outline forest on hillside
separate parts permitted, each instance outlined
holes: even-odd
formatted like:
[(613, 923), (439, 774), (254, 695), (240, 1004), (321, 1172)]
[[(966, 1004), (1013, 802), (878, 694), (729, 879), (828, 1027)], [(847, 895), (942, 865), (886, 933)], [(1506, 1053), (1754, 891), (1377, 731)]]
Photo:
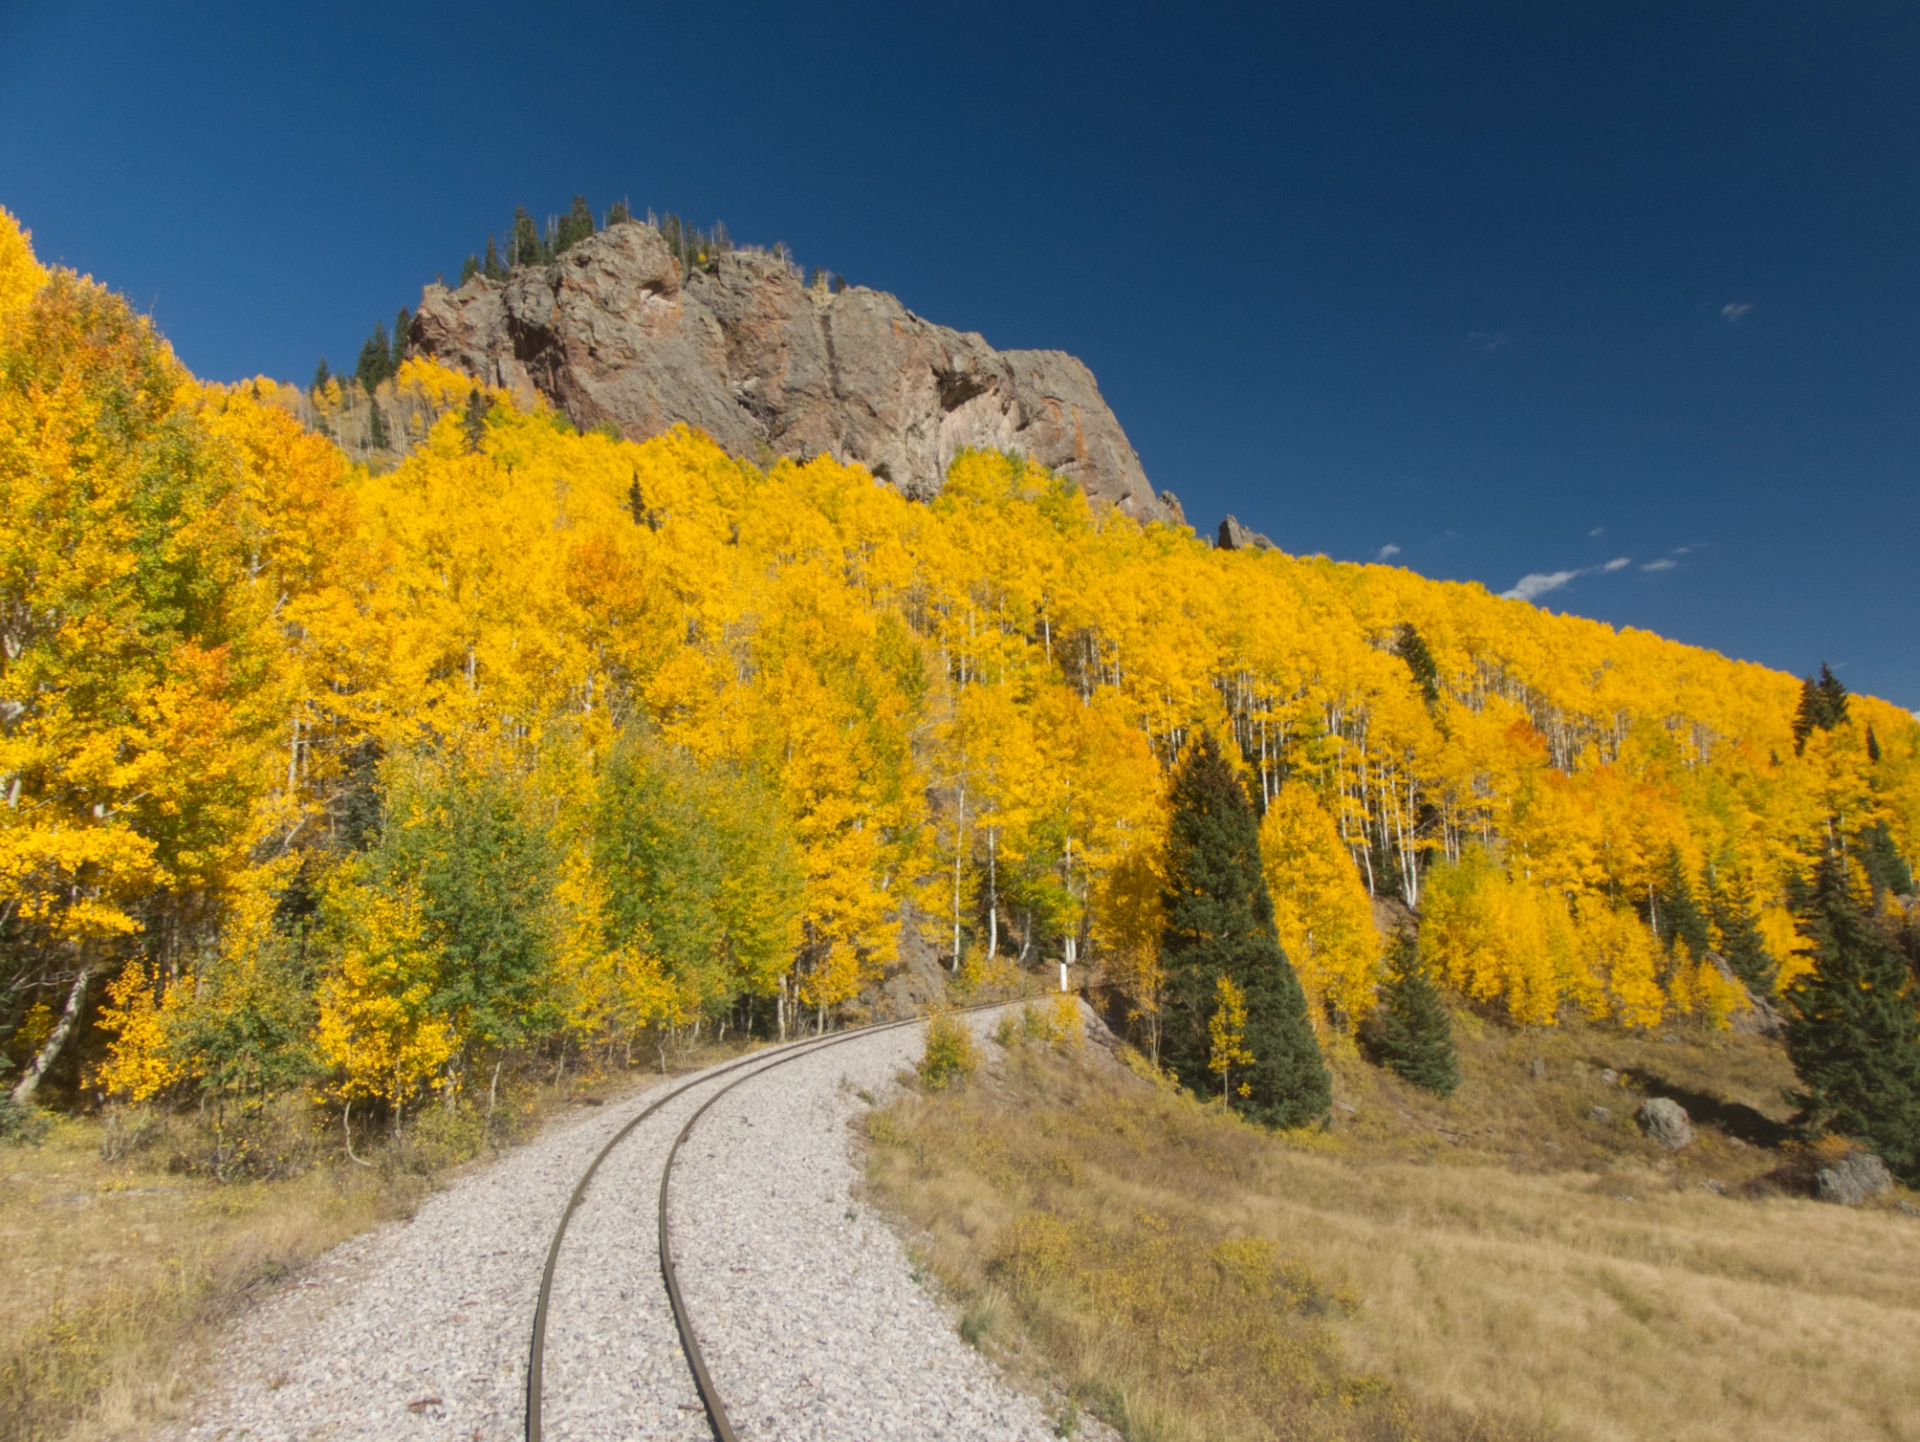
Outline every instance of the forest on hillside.
[(506, 1056), (636, 1053), (679, 1028), (728, 1026), (781, 1036), (857, 1013), (917, 926), (958, 973), (1064, 961), (1118, 989), (1147, 1033), (1165, 998), (1160, 949), (1171, 775), (1197, 737), (1215, 737), (1251, 796), (1280, 938), (1323, 1036), (1364, 1024), (1384, 976), (1374, 899), (1418, 911), (1420, 963), (1457, 996), (1531, 1026), (1576, 1013), (1631, 1028), (1724, 1024), (1756, 995), (1787, 993), (1814, 963), (1794, 913), (1823, 858), (1837, 857), (1862, 905), (1899, 919), (1920, 844), (1920, 726), (1909, 712), (1840, 688), (1388, 567), (1212, 548), (1183, 527), (1135, 524), (1015, 455), (962, 454), (936, 500), (919, 504), (828, 458), (754, 466), (684, 428), (636, 445), (413, 359), (381, 371), (411, 453), (378, 475), (294, 418), (345, 404), (340, 384), (198, 383), (126, 302), (80, 276), (40, 268), (16, 222), (0, 214), (0, 1041), (20, 1100), (47, 1074), (75, 1097), (258, 1099), (296, 1089), (398, 1118), (432, 1099), (484, 1093)]

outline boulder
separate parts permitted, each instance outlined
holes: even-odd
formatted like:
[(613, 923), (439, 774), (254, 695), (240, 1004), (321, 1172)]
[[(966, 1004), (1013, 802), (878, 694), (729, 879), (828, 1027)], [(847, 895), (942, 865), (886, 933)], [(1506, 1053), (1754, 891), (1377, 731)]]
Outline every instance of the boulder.
[(1088, 495), (1142, 521), (1182, 521), (1177, 501), (1155, 491), (1087, 366), (1059, 350), (994, 351), (981, 336), (933, 325), (882, 291), (805, 286), (787, 258), (757, 251), (723, 252), (709, 269), (684, 272), (655, 227), (629, 220), (570, 246), (550, 266), (518, 268), (505, 283), (475, 276), (458, 288), (427, 286), (408, 335), (408, 351), (558, 407), (582, 430), (605, 424), (638, 441), (681, 423), (699, 428), (732, 454), (764, 461), (775, 455), (857, 463), (910, 497), (937, 494), (954, 454), (965, 448), (1015, 450), (1071, 479)]
[(1894, 1180), (1882, 1159), (1872, 1153), (1856, 1152), (1830, 1167), (1820, 1169), (1816, 1174), (1816, 1195), (1819, 1200), (1845, 1206), (1855, 1206), (1891, 1190)]
[(1695, 1138), (1689, 1115), (1681, 1105), (1668, 1098), (1650, 1098), (1641, 1104), (1636, 1114), (1636, 1118), (1644, 1134), (1657, 1144), (1669, 1150), (1678, 1151), (1691, 1143)]
[(1748, 1003), (1747, 1007), (1733, 1013), (1729, 1020), (1730, 1029), (1738, 1033), (1777, 1038), (1785, 1033), (1785, 1018), (1770, 998), (1753, 992), (1719, 953), (1709, 950), (1704, 956), (1727, 981), (1740, 988)]

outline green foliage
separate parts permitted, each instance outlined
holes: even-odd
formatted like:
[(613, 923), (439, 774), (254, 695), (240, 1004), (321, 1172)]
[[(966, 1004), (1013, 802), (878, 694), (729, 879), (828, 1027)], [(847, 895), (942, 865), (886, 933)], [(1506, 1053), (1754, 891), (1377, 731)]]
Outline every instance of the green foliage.
[(486, 435), (486, 419), (489, 407), (480, 390), (476, 387), (471, 389), (465, 410), (463, 429), (469, 454), (478, 454)]
[(392, 350), (384, 324), (377, 321), (373, 331), (363, 344), (356, 364), (355, 377), (369, 395), (373, 394), (378, 384), (392, 374)]
[(1404, 622), (1397, 628), (1393, 650), (1407, 665), (1426, 702), (1431, 705), (1439, 700), (1439, 669), (1430, 649), (1411, 622)]
[(506, 266), (501, 262), (493, 236), (489, 235), (481, 268), (483, 276), (492, 281), (503, 282), (508, 279), (509, 272)]
[(412, 317), (408, 307), (402, 306), (396, 315), (389, 359), (388, 376), (394, 376), (405, 359)]
[(463, 263), (461, 271), (459, 285), (463, 286), (481, 273), (481, 263), (477, 256), (470, 254)]
[(631, 221), (632, 217), (628, 204), (624, 201), (617, 201), (610, 206), (606, 215), (604, 228), (610, 228), (616, 225)]
[(1182, 1084), (1205, 1095), (1212, 1047), (1207, 1027), (1216, 1005), (1217, 980), (1224, 975), (1244, 993), (1247, 1015), (1245, 1046), (1255, 1059), (1240, 1072), (1247, 1089), (1240, 1102), (1247, 1115), (1270, 1126), (1296, 1127), (1323, 1120), (1331, 1101), (1331, 1081), (1307, 1016), (1304, 992), (1277, 939), (1271, 902), (1261, 866), (1257, 825), (1244, 788), (1209, 733), (1187, 750), (1175, 775), (1163, 899), (1165, 926), (1161, 947), (1167, 994), (1161, 1055)]
[(1846, 724), (1849, 713), (1847, 689), (1833, 674), (1827, 664), (1823, 663), (1817, 680), (1810, 677), (1803, 681), (1801, 694), (1793, 723), (1796, 753), (1803, 751), (1806, 740), (1814, 729), (1831, 731)]
[(596, 233), (597, 227), (592, 212), (583, 196), (576, 195), (567, 214), (559, 219), (551, 252), (557, 255), (582, 240), (589, 238)]
[(1911, 868), (1899, 851), (1885, 820), (1864, 828), (1860, 834), (1859, 859), (1871, 885), (1876, 909), (1886, 895), (1909, 896), (1914, 895), (1914, 881)]
[(1713, 926), (1719, 935), (1719, 953), (1750, 990), (1759, 996), (1771, 993), (1778, 963), (1767, 951), (1759, 929), (1758, 912), (1749, 878), (1744, 871), (1733, 868), (1730, 881), (1723, 887), (1715, 876), (1709, 876), (1708, 905)]
[(724, 767), (703, 768), (685, 752), (642, 737), (628, 737), (608, 761), (595, 820), (595, 860), (606, 889), (606, 943), (612, 949), (635, 945), (658, 956), (669, 974), (703, 1003), (729, 1002), (743, 995), (770, 995), (790, 961), (801, 890), (799, 860), (775, 799), (752, 773)]
[(681, 263), (683, 270), (690, 272), (696, 269), (710, 270), (720, 254), (731, 251), (733, 246), (724, 223), (717, 222), (710, 233), (699, 230), (671, 212), (661, 218), (659, 230), (670, 251)]
[(921, 1081), (930, 1090), (942, 1090), (957, 1082), (964, 1082), (978, 1067), (978, 1051), (971, 1030), (964, 1020), (950, 1012), (938, 1011), (928, 1019), (925, 1051), (917, 1069)]
[(369, 419), (368, 442), (371, 447), (377, 449), (387, 449), (390, 444), (389, 429), (382, 410), (376, 402), (369, 405)]
[(1711, 946), (1706, 916), (1696, 898), (1677, 847), (1669, 847), (1668, 855), (1654, 888), (1648, 920), (1664, 947), (1671, 951), (1676, 941), (1684, 941), (1692, 957), (1698, 961)]
[(331, 380), (332, 376), (326, 359), (323, 355), (318, 362), (310, 388), (316, 393), (323, 391)]
[(1402, 932), (1395, 937), (1389, 954), (1387, 978), (1381, 992), (1381, 1004), (1369, 1028), (1368, 1043), (1377, 1061), (1413, 1085), (1443, 1097), (1451, 1095), (1461, 1080), (1457, 1054), (1452, 1040), (1450, 1020), (1439, 991), (1418, 960), (1412, 936)]
[(311, 1078), (318, 1067), (311, 1040), (317, 1012), (315, 993), (316, 966), (310, 951), (310, 931), (303, 917), (292, 925), (278, 925), (244, 955), (227, 958), (225, 964), (200, 969), (191, 999), (168, 1026), (167, 1051), (176, 1064), (190, 1075), (200, 1092), (236, 1098), (263, 1098), (290, 1090)]
[(14, 1101), (9, 1089), (0, 1088), (0, 1144), (25, 1145), (37, 1145), (44, 1140), (52, 1125), (52, 1117), (30, 1104), (21, 1104)]
[(514, 268), (544, 264), (548, 260), (538, 227), (524, 207), (516, 207), (509, 245), (508, 265)]
[(1866, 1141), (1904, 1182), (1920, 1182), (1920, 1021), (1913, 977), (1903, 958), (1872, 923), (1849, 888), (1844, 858), (1831, 854), (1819, 863), (1800, 927), (1817, 949), (1817, 970), (1799, 979), (1788, 994), (1793, 1007), (1786, 1034), (1787, 1050), (1802, 1085), (1802, 1120), (1813, 1127)]

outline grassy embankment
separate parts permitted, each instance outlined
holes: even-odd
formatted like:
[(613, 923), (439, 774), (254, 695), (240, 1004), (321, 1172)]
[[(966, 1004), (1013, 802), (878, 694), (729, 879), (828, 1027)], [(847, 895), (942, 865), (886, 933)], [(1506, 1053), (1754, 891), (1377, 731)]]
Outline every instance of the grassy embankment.
[[(1346, 1052), (1335, 1055), (1336, 1117), (1330, 1133), (1278, 1136), (1253, 1129), (1088, 1046), (990, 1044), (971, 1083), (907, 1098), (869, 1118), (871, 1188), (917, 1235), (922, 1260), (962, 1307), (961, 1333), (1064, 1403), (1103, 1416), (1136, 1442), (1277, 1438), (1920, 1439), (1920, 1220), (1905, 1195), (1855, 1212), (1794, 1196), (1788, 1172), (1810, 1160), (1787, 1145), (1781, 1089), (1793, 1080), (1778, 1044), (1728, 1033), (1639, 1036), (1584, 1025), (1521, 1030), (1458, 1015), (1464, 1086), (1442, 1103)], [(1640, 1138), (1630, 1117), (1641, 1095), (1674, 1095), (1694, 1112), (1700, 1138), (1675, 1157)]]
[[(143, 1110), (42, 1118), (37, 1140), (0, 1142), (0, 1255), (6, 1258), (5, 1285), (0, 1288), (0, 1442), (134, 1437), (179, 1410), (203, 1376), (219, 1326), (265, 1296), (327, 1248), (410, 1211), (460, 1166), (525, 1138), (569, 1105), (614, 1096), (646, 1075), (615, 1062), (611, 1070), (573, 1070), (557, 1085), (550, 1071), (506, 1078), (490, 1118), (484, 1095), (451, 1111), (437, 1106), (408, 1121), (399, 1137), (367, 1137), (356, 1122), (356, 1152), (369, 1166), (354, 1165), (344, 1154), (339, 1113), (286, 1098), (239, 1130), (216, 1131), (211, 1115)], [(675, 1071), (706, 1065), (740, 1049), (734, 1044), (681, 1053)]]

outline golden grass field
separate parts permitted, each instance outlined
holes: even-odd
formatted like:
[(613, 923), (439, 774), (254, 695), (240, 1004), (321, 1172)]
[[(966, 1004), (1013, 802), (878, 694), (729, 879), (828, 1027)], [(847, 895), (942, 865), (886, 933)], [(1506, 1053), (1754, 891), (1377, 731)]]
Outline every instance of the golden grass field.
[[(1585, 1025), (1520, 1031), (1465, 1015), (1456, 1021), (1466, 1083), (1445, 1103), (1413, 1091), (1345, 1049), (1334, 1056), (1337, 1106), (1331, 1132), (1279, 1137), (1253, 1129), (1088, 1046), (986, 1045), (983, 1068), (966, 1087), (906, 1099), (870, 1117), (870, 1186), (916, 1233), (924, 1261), (961, 1307), (963, 1333), (1037, 1384), (1056, 1387), (1139, 1442), (1271, 1438), (1920, 1439), (1920, 1219), (1894, 1198), (1854, 1211), (1783, 1194), (1770, 1178), (1797, 1160), (1778, 1145), (1790, 1074), (1777, 1044), (1729, 1034), (1634, 1038)], [(1629, 1118), (1640, 1092), (1680, 1096), (1703, 1124), (1697, 1142), (1673, 1158), (1640, 1139)]]

